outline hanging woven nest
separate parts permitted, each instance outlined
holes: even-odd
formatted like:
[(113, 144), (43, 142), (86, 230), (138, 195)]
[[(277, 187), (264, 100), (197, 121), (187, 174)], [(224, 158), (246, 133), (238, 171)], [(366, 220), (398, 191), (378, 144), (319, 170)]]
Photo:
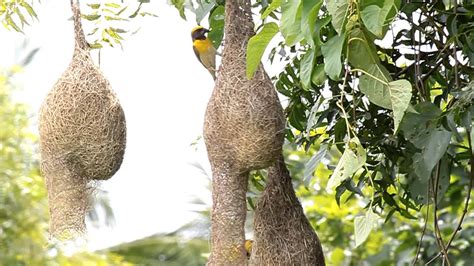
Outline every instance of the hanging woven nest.
[(51, 219), (50, 231), (53, 236), (60, 238), (73, 238), (85, 232), (85, 217), (89, 203), (89, 196), (93, 189), (92, 184), (94, 180), (105, 180), (111, 178), (120, 167), (124, 154), (126, 139), (126, 129), (124, 113), (115, 94), (111, 89), (109, 83), (98, 68), (93, 64), (81, 24), (81, 17), (78, 2), (71, 2), (74, 20), (75, 40), (75, 47), (72, 61), (47, 96), (40, 110), (40, 121), (39, 126), (40, 136), (41, 170), (47, 185)]
[(252, 19), (249, 0), (226, 1), (225, 12), (225, 34), (223, 55), (214, 90), (207, 107), (204, 128), (204, 134), (207, 150), (213, 173), (213, 207), (211, 217), (211, 254), (208, 265), (242, 265), (247, 263), (247, 258), (244, 246), (245, 238), (244, 226), (246, 214), (246, 196), (249, 170), (266, 168), (274, 161), (281, 152), (284, 137), (285, 121), (281, 105), (271, 80), (260, 65), (254, 77), (249, 81), (246, 76), (246, 50), (248, 41), (254, 34), (254, 25)]
[(323, 252), (319, 239), (304, 214), (303, 209), (295, 194), (289, 173), (284, 161), (283, 156), (268, 170), (267, 183), (263, 193), (257, 204), (254, 216), (254, 240), (249, 265), (325, 265)]

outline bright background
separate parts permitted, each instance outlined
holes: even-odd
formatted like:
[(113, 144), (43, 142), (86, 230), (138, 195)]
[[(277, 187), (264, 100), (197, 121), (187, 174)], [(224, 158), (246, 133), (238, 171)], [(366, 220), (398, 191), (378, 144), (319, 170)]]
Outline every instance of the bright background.
[[(156, 233), (174, 230), (197, 217), (192, 211), (197, 208), (189, 202), (196, 197), (210, 201), (207, 176), (192, 164), (199, 164), (209, 171), (205, 148), (202, 140), (196, 145), (191, 145), (202, 133), (203, 120), (207, 101), (213, 89), (213, 79), (196, 59), (192, 47), (190, 31), (195, 25), (193, 16), (186, 21), (182, 20), (175, 9), (167, 5), (165, 1), (153, 1), (145, 7), (159, 17), (140, 19), (129, 27), (141, 28), (137, 33), (123, 42), (123, 50), (119, 47), (102, 49), (100, 67), (120, 99), (127, 121), (127, 147), (122, 167), (113, 178), (101, 184), (101, 188), (107, 191), (115, 216), (115, 226), (96, 228), (89, 225), (89, 248), (97, 249), (140, 238)], [(70, 62), (73, 50), (73, 33), (69, 1), (45, 0), (34, 7), (39, 19), (24, 28), (24, 34), (8, 31), (0, 26), (0, 66), (9, 67), (24, 58), (29, 50), (39, 47), (39, 51), (34, 59), (15, 80), (22, 89), (15, 95), (17, 100), (29, 104), (33, 113), (34, 129), (37, 133), (37, 115), (43, 99)], [(86, 33), (94, 25), (90, 22), (83, 20)], [(94, 59), (98, 58), (97, 53), (93, 53)]]

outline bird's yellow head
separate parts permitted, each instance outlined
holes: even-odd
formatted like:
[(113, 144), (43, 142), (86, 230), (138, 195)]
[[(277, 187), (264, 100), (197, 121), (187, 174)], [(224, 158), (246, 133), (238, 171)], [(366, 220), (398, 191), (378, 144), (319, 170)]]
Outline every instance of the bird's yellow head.
[(209, 31), (209, 30), (201, 26), (197, 26), (193, 28), (191, 32), (192, 39), (193, 41), (198, 40), (205, 40), (206, 38), (206, 33), (210, 32)]

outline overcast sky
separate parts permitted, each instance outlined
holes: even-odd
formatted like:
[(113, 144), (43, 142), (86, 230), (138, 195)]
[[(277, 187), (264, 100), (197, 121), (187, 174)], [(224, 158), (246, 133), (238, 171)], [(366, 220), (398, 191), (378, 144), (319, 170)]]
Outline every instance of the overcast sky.
[[(113, 178), (101, 185), (108, 192), (116, 219), (115, 227), (95, 229), (89, 226), (89, 242), (91, 248), (100, 248), (162, 232), (173, 231), (196, 216), (191, 211), (194, 207), (188, 203), (196, 196), (210, 202), (210, 195), (206, 188), (208, 182), (205, 175), (189, 163), (198, 163), (209, 169), (203, 142), (196, 146), (189, 145), (202, 135), (203, 119), (207, 102), (213, 88), (213, 79), (196, 59), (192, 49), (190, 30), (195, 26), (193, 18), (186, 22), (180, 18), (176, 10), (167, 5), (165, 1), (153, 1), (147, 7), (159, 17), (140, 20), (136, 27), (141, 26), (140, 31), (126, 40), (123, 45), (123, 52), (119, 47), (103, 49), (101, 53), (101, 68), (118, 96), (126, 115), (127, 123), (127, 146), (124, 160), (120, 170)], [(28, 50), (39, 47), (39, 51), (33, 62), (17, 77), (16, 82), (21, 90), (16, 94), (16, 98), (29, 104), (34, 115), (32, 122), (37, 133), (37, 114), (43, 99), (70, 62), (73, 50), (73, 31), (69, 1), (44, 0), (34, 6), (40, 20), (25, 27), (25, 34), (9, 32), (0, 26), (0, 67), (8, 67), (25, 56)], [(84, 20), (86, 32), (91, 29), (91, 24)], [(21, 49), (26, 39), (28, 43), (27, 50)], [(82, 5), (92, 1), (82, 0)]]

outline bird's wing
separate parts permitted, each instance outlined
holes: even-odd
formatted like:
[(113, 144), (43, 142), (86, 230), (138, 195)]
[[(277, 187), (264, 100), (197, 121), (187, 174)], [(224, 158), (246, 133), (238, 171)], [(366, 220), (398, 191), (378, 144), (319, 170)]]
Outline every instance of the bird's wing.
[(203, 64), (202, 60), (201, 60), (199, 52), (197, 48), (193, 45), (193, 49), (196, 56), (201, 64)]

